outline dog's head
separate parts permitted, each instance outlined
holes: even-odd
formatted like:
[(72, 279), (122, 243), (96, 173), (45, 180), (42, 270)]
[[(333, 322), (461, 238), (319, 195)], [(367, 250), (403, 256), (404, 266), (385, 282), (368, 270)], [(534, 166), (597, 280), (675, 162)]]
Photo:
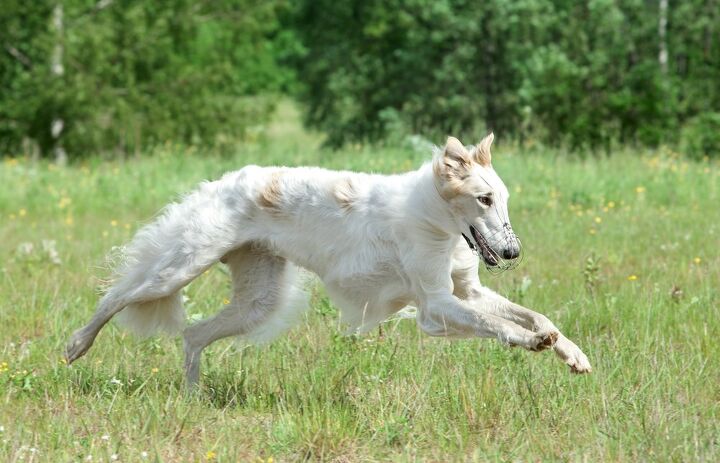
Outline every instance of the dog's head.
[(521, 250), (520, 243), (511, 226), (508, 213), (509, 192), (503, 182), (492, 167), (490, 148), (494, 138), (491, 133), (477, 145), (467, 148), (457, 139), (451, 136), (443, 149), (437, 152), (433, 161), (433, 169), (436, 185), (441, 196), (447, 203), (458, 228), (465, 238), (471, 248), (476, 249), (488, 268), (510, 268), (516, 262)]

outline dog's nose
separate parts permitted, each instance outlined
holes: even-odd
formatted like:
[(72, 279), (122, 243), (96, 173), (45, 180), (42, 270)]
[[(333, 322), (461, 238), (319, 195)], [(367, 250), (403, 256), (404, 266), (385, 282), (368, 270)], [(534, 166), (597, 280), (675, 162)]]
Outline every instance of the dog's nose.
[(519, 248), (515, 247), (510, 247), (503, 250), (503, 252), (502, 257), (507, 260), (509, 260), (516, 259), (519, 255)]

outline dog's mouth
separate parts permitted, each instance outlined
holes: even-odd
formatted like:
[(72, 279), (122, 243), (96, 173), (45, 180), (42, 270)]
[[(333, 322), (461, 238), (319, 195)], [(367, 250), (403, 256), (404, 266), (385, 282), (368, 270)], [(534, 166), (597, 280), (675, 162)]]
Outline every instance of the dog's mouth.
[(462, 234), (470, 248), (479, 253), (487, 267), (495, 267), (499, 265), (500, 261), (499, 255), (494, 251), (492, 249), (486, 239), (482, 235), (474, 226), (470, 225), (469, 230), (474, 242), (464, 234)]

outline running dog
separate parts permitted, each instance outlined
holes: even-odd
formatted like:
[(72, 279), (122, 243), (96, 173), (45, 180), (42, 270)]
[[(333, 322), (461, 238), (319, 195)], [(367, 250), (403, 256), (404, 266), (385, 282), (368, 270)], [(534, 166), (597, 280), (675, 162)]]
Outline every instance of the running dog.
[[(162, 330), (172, 333), (184, 332), (186, 385), (192, 390), (199, 382), (200, 357), (204, 348), (219, 339), (235, 335), (256, 341), (268, 341), (292, 325), (307, 304), (300, 287), (298, 268), (304, 268), (319, 276), (333, 302), (342, 309), (342, 320), (357, 332), (365, 332), (411, 304), (416, 308), (416, 321), (421, 330), (432, 336), (494, 338), (505, 345), (522, 347), (533, 352), (551, 348), (576, 374), (592, 371), (587, 356), (546, 317), (505, 299), (479, 283), (478, 271), (480, 258), (489, 269), (510, 267), (520, 254), (520, 243), (509, 222), (507, 189), (491, 165), (492, 133), (475, 146), (466, 147), (451, 136), (444, 147), (435, 149), (432, 161), (412, 172), (390, 176), (321, 169), (247, 166), (216, 181), (204, 183), (178, 203), (169, 204), (157, 220), (141, 229), (124, 249), (122, 262), (90, 322), (73, 334), (67, 346), (66, 358), (68, 365), (86, 353), (105, 324), (117, 313), (119, 321), (143, 336)], [(186, 327), (181, 289), (219, 261), (229, 266), (233, 284), (231, 302), (215, 316)]]

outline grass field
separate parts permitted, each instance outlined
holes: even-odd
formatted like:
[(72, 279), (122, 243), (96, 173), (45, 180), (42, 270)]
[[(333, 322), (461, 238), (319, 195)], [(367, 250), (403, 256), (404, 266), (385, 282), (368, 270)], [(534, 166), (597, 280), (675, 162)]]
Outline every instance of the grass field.
[[(157, 338), (138, 342), (114, 326), (104, 329), (89, 354), (69, 368), (61, 362), (65, 339), (93, 313), (106, 252), (129, 239), (159, 208), (199, 181), (248, 164), (308, 164), (382, 172), (402, 171), (418, 166), (429, 155), (405, 149), (348, 149), (337, 153), (318, 149), (317, 137), (301, 131), (292, 117), (272, 125), (265, 137), (241, 146), (233, 156), (209, 156), (168, 144), (144, 159), (110, 162), (95, 158), (66, 168), (7, 157), (0, 169), (0, 461), (338, 461), (720, 461), (720, 254), (720, 164), (708, 161), (691, 164), (670, 151), (620, 153), (586, 160), (536, 150), (531, 154), (500, 145), (493, 162), (511, 190), (510, 216), (527, 252), (519, 269), (496, 276), (480, 271), (483, 283), (547, 315), (590, 356), (594, 373), (575, 377), (550, 353), (533, 354), (486, 340), (450, 341), (425, 337), (411, 320), (389, 321), (382, 331), (365, 337), (342, 337), (337, 326), (336, 310), (316, 287), (311, 312), (301, 325), (270, 346), (257, 349), (220, 341), (205, 351), (201, 395), (190, 399), (183, 397), (180, 339)], [(186, 290), (188, 314), (192, 319), (214, 313), (225, 302), (229, 282), (222, 267), (214, 267)]]

